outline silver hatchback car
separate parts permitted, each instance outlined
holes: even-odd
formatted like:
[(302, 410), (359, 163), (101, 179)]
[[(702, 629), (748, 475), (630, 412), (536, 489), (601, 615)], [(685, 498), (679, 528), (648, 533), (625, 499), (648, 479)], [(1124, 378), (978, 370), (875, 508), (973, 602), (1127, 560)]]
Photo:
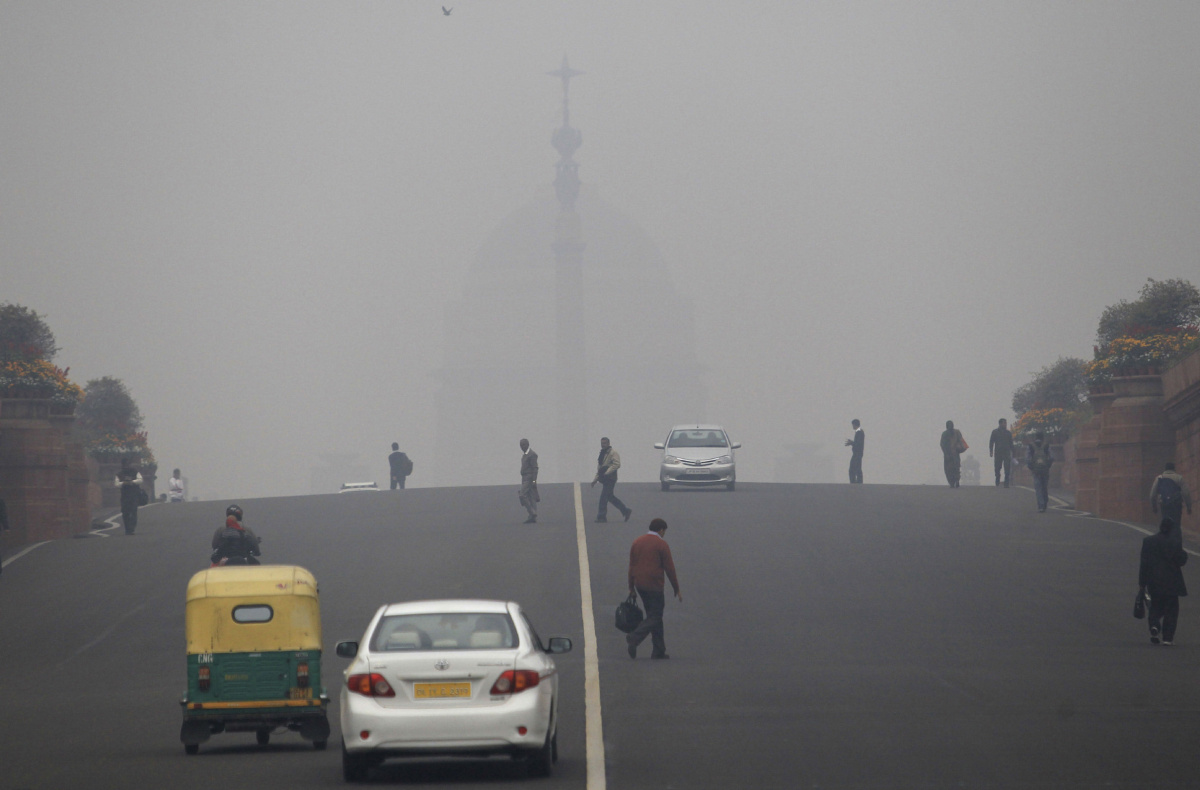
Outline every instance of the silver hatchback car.
[(660, 483), (663, 491), (669, 491), (672, 485), (687, 486), (706, 486), (723, 485), (730, 491), (735, 490), (736, 478), (734, 450), (741, 447), (741, 443), (731, 443), (724, 429), (717, 425), (678, 425), (672, 428), (665, 442), (654, 444), (655, 448), (664, 450), (660, 471)]

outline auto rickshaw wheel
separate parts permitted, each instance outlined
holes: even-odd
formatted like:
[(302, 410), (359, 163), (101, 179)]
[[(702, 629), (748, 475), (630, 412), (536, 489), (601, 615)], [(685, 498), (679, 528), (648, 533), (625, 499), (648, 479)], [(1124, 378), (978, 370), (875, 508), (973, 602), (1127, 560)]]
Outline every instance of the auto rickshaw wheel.
[(271, 731), (267, 729), (258, 729), (256, 732), (256, 740), (259, 746), (266, 746), (269, 744)]
[(198, 754), (199, 748), (199, 744), (185, 744), (184, 748), (187, 755), (194, 755)]

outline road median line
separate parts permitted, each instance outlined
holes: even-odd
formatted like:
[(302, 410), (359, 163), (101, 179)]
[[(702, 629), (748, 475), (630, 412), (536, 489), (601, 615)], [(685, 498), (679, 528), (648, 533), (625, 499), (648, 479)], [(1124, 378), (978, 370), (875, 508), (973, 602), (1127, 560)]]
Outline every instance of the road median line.
[(585, 718), (587, 777), (586, 784), (587, 790), (606, 790), (606, 776), (600, 693), (600, 686), (593, 603), (590, 581), (590, 566), (588, 558), (580, 483), (576, 482), (573, 486), (580, 580), (582, 616), (584, 635), (585, 671)]

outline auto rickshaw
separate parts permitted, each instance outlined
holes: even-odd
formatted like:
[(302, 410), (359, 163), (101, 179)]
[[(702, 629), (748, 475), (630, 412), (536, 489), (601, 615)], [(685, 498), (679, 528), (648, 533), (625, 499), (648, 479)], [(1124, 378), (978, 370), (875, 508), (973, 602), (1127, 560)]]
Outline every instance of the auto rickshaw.
[(302, 567), (283, 565), (213, 567), (196, 573), (188, 584), (186, 598), (187, 690), (182, 700), (183, 722), (180, 738), (190, 756), (216, 732), (255, 732), (258, 745), (267, 746), (272, 733), (282, 727), (296, 732), (318, 750), (325, 750), (330, 732), (326, 711), (329, 699), (322, 684), (321, 661), (322, 639), (317, 582), (311, 573)]

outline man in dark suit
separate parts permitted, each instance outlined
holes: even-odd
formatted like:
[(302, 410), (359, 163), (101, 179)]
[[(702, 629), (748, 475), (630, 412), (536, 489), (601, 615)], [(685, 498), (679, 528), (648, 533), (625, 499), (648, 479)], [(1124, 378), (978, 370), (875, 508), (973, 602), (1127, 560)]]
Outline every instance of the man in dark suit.
[(1003, 481), (1003, 487), (1009, 487), (1009, 481), (1014, 444), (1012, 434), (1007, 428), (1007, 419), (1001, 418), (998, 422), (998, 427), (992, 431), (989, 441), (989, 453), (994, 459), (995, 485), (1001, 486), (1001, 470), (1004, 474)]
[(1179, 597), (1188, 595), (1181, 569), (1189, 558), (1182, 546), (1181, 536), (1174, 533), (1180, 528), (1170, 519), (1165, 517), (1160, 523), (1160, 531), (1156, 534), (1143, 539), (1139, 572), (1139, 595), (1149, 592), (1150, 600), (1148, 619), (1151, 644), (1172, 645), (1178, 620), (1179, 608)]
[(393, 442), (392, 445), (392, 452), (388, 457), (390, 472), (390, 490), (405, 489), (406, 485), (406, 478), (411, 471), (410, 462), (406, 454), (400, 451), (398, 443)]
[(845, 440), (845, 446), (852, 447), (852, 454), (849, 469), (849, 483), (854, 484), (863, 484), (862, 462), (865, 440), (865, 434), (858, 419), (853, 419), (851, 423), (854, 430), (854, 438)]
[(528, 517), (524, 523), (529, 524), (537, 522), (537, 504), (540, 500), (536, 482), (539, 470), (537, 454), (531, 448), (527, 439), (523, 438), (518, 442), (522, 451), (521, 470), (521, 487), (519, 493), (519, 501), (527, 509)]

